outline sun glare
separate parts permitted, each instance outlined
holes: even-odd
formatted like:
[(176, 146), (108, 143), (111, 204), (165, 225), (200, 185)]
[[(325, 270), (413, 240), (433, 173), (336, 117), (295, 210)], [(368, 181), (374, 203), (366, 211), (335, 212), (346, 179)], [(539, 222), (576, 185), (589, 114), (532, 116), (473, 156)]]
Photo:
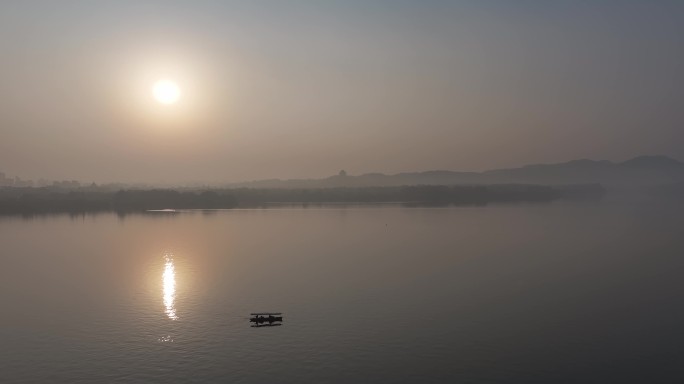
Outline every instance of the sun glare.
[(180, 89), (177, 84), (173, 81), (169, 80), (159, 80), (153, 85), (152, 89), (152, 93), (156, 101), (162, 104), (174, 104), (180, 99), (181, 93)]
[(176, 320), (179, 318), (176, 314), (175, 300), (176, 292), (176, 279), (175, 268), (172, 254), (166, 253), (164, 256), (165, 260), (165, 264), (162, 278), (163, 282), (163, 300), (165, 308), (165, 312), (169, 319)]

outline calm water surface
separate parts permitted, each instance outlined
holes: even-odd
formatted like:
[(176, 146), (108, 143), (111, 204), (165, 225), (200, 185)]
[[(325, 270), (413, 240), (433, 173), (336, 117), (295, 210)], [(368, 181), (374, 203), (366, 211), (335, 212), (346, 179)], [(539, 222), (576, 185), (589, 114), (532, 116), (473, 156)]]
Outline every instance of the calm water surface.
[[(113, 214), (79, 217), (0, 218), (0, 383), (215, 382), (248, 383), (476, 383), (537, 382), (542, 383), (677, 382), (684, 377), (684, 209), (664, 204), (569, 204), (509, 205), (464, 208), (338, 207), (163, 213), (119, 217)], [(285, 319), (281, 327), (250, 328), (248, 314), (257, 311), (283, 312)]]

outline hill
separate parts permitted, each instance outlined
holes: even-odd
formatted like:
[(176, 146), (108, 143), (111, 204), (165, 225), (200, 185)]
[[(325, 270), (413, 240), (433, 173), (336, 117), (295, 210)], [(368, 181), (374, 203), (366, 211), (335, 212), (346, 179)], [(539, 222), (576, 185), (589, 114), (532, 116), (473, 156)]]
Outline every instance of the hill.
[(666, 156), (640, 156), (626, 161), (617, 163), (604, 160), (599, 161), (586, 159), (576, 160), (562, 163), (526, 165), (518, 168), (500, 169), (481, 172), (466, 172), (439, 170), (388, 175), (380, 173), (371, 173), (354, 176), (342, 174), (320, 179), (294, 179), (286, 180), (272, 179), (230, 184), (229, 187), (274, 188), (321, 188), (344, 187), (370, 187), (416, 185), (464, 185), (515, 184), (566, 185), (571, 184), (588, 184), (599, 183), (607, 187), (646, 186), (669, 184), (684, 181), (684, 163)]

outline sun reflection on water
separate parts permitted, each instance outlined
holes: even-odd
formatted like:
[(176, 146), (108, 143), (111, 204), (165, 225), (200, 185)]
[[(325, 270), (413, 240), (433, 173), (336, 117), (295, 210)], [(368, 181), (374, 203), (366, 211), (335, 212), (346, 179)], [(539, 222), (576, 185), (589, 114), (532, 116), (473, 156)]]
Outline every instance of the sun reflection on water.
[(173, 320), (177, 320), (178, 318), (175, 305), (176, 288), (175, 269), (173, 258), (173, 254), (169, 253), (165, 253), (164, 257), (165, 259), (165, 265), (162, 278), (163, 284), (163, 300), (165, 308), (165, 312), (169, 319)]

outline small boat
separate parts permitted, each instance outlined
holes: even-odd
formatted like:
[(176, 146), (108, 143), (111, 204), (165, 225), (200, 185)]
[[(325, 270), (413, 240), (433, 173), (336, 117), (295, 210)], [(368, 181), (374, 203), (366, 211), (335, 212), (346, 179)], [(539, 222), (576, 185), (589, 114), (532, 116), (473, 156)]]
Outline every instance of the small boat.
[(263, 313), (251, 313), (251, 318), (248, 320), (256, 324), (252, 326), (269, 326), (282, 325), (280, 324), (283, 320), (282, 313), (276, 313), (267, 312)]

